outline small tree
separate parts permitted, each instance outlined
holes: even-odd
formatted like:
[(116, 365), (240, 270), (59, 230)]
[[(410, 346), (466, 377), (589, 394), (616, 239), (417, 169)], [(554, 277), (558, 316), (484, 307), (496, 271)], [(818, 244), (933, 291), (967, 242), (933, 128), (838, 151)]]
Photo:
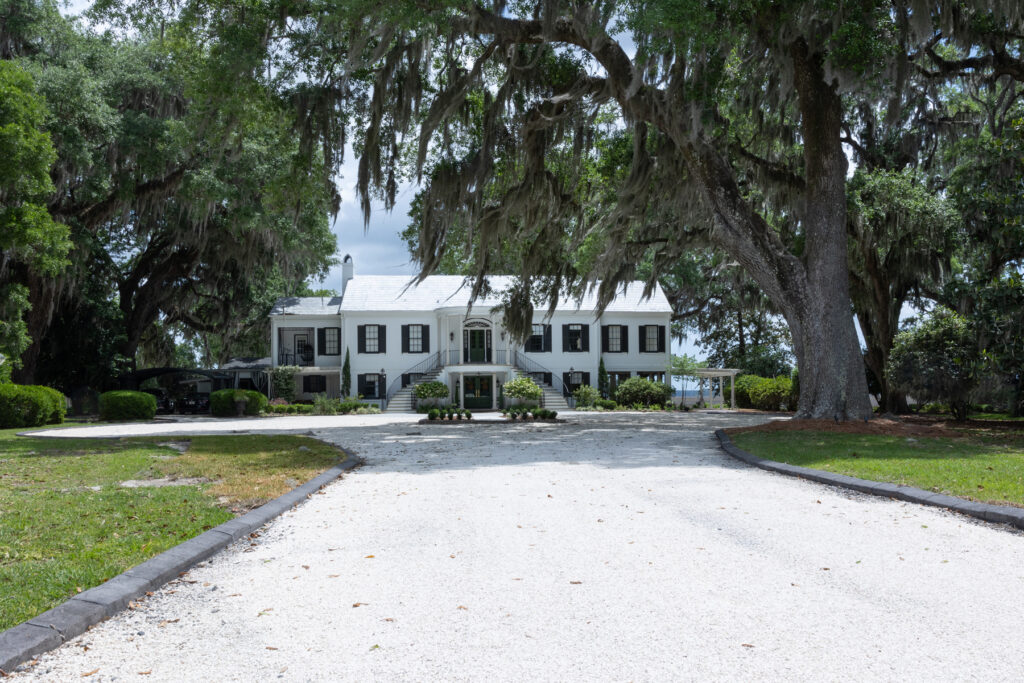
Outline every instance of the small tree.
[(520, 376), (508, 382), (504, 386), (504, 394), (509, 397), (523, 401), (536, 401), (541, 398), (543, 391), (530, 377)]
[(978, 351), (967, 320), (953, 311), (940, 307), (934, 310), (929, 317), (897, 335), (886, 370), (889, 381), (897, 388), (913, 396), (918, 402), (935, 401), (947, 402), (954, 417), (961, 421), (967, 418), (970, 392), (977, 383), (983, 370), (983, 357)]
[(295, 376), (302, 370), (297, 366), (279, 366), (271, 369), (270, 373), (273, 390), (275, 397), (283, 399), (289, 403), (293, 402), (295, 398)]
[(607, 399), (609, 396), (609, 385), (610, 387), (609, 377), (602, 357), (599, 362), (598, 375), (598, 389), (601, 398)]
[(351, 378), (350, 355), (348, 347), (346, 349), (345, 358), (342, 370), (341, 389), (343, 397), (349, 397), (351, 392)]

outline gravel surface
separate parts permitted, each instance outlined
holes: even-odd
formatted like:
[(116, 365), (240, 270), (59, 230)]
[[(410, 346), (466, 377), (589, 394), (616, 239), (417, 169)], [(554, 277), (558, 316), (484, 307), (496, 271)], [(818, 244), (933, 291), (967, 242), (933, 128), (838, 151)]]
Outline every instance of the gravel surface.
[(623, 680), (734, 679), (862, 680), (867, 679), (1020, 680), (1023, 671), (1024, 535), (939, 510), (855, 494), (746, 467), (720, 452), (711, 430), (753, 422), (752, 415), (574, 415), (568, 424), (447, 428), (378, 419), (311, 427), (321, 437), (355, 451), (368, 463), (272, 524), (257, 539), (237, 544), (128, 611), (49, 654), (15, 679), (184, 681), (189, 680)]

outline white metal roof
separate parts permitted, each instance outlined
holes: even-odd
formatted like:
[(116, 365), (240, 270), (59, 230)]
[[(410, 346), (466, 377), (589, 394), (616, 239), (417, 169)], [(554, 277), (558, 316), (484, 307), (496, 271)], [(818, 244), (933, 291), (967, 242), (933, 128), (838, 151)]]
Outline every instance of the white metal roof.
[(334, 297), (285, 297), (277, 299), (269, 315), (337, 315), (343, 298), (335, 295)]
[[(427, 277), (421, 284), (410, 286), (410, 278), (406, 276), (367, 275), (355, 277), (347, 283), (344, 297), (340, 306), (340, 312), (397, 311), (432, 311), (442, 308), (468, 306), (471, 288), (462, 276), (436, 275)], [(606, 312), (672, 313), (672, 309), (660, 286), (656, 286), (650, 299), (644, 300), (642, 296), (644, 287), (643, 282), (635, 281), (628, 284), (620, 294), (606, 307)], [(558, 303), (557, 310), (596, 310), (597, 293), (590, 293), (578, 304), (574, 299), (564, 298)], [(510, 276), (492, 276), (487, 279), (492, 289), (500, 293), (515, 280)], [(474, 309), (484, 311), (501, 303), (500, 297), (493, 295), (473, 302)]]

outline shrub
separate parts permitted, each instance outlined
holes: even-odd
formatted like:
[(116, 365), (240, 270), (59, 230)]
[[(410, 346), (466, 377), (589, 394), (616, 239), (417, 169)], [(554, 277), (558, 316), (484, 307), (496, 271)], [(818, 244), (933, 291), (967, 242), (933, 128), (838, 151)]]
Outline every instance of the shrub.
[[(273, 389), (275, 396), (284, 399), (287, 403), (291, 403), (295, 398), (295, 376), (302, 370), (297, 366), (279, 366), (270, 369), (270, 376)], [(211, 410), (212, 408), (212, 395), (211, 397)]]
[(427, 414), (429, 420), (437, 420), (439, 416), (440, 412), (437, 408), (431, 408)]
[(754, 407), (750, 394), (751, 388), (764, 378), (750, 374), (739, 375), (735, 380), (735, 395), (737, 407), (749, 409)]
[(472, 414), (468, 409), (464, 411), (464, 415), (467, 420), (470, 419), (472, 419)]
[(261, 392), (250, 390), (221, 389), (210, 394), (210, 409), (212, 415), (220, 417), (236, 416), (236, 400), (245, 400), (244, 415), (257, 415), (267, 410), (268, 404), (267, 398)]
[(615, 399), (617, 403), (627, 405), (639, 405), (640, 407), (659, 406), (671, 400), (672, 388), (666, 384), (639, 377), (632, 377), (622, 382), (616, 390)]
[(316, 393), (313, 398), (313, 412), (317, 415), (334, 415), (338, 413), (340, 408), (340, 400), (330, 398), (324, 393)]
[(156, 397), (145, 392), (120, 390), (107, 392), (100, 395), (99, 404), (101, 419), (109, 421), (141, 419), (151, 419), (156, 415)]
[(66, 409), (66, 402), (63, 394), (48, 387), (32, 385), (1, 384), (0, 389), (0, 428), (12, 428), (40, 426), (45, 424), (63, 422)]
[(781, 410), (783, 405), (788, 403), (792, 388), (792, 381), (787, 377), (779, 377), (774, 379), (764, 378), (757, 378), (760, 380), (750, 388), (749, 393), (753, 407), (760, 410), (771, 411)]
[(588, 385), (581, 385), (573, 392), (573, 396), (576, 400), (577, 407), (587, 407), (594, 406), (598, 400), (602, 400), (599, 391), (595, 388)]
[(604, 410), (616, 410), (617, 404), (614, 400), (610, 399), (599, 399), (595, 401), (595, 406)]
[(510, 397), (526, 401), (531, 400), (539, 400), (543, 393), (541, 387), (536, 384), (532, 378), (525, 376), (520, 376), (504, 384), (504, 395)]
[(414, 395), (417, 399), (443, 399), (448, 398), (450, 392), (448, 387), (444, 382), (438, 381), (429, 381), (416, 385), (413, 391)]

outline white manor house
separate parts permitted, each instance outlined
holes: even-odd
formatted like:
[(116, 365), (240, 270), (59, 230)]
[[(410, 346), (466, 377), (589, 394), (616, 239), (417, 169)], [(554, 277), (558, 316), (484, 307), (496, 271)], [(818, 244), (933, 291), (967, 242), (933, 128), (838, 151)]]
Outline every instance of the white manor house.
[[(396, 412), (413, 410), (412, 389), (418, 383), (437, 379), (449, 386), (451, 400), (460, 407), (481, 410), (497, 409), (500, 386), (520, 374), (530, 375), (544, 390), (544, 406), (566, 409), (565, 399), (578, 385), (597, 385), (598, 364), (603, 357), (612, 387), (634, 375), (665, 382), (670, 361), (668, 338), (672, 308), (660, 287), (645, 301), (642, 282), (629, 283), (598, 317), (595, 296), (589, 294), (580, 304), (568, 299), (561, 301), (549, 318), (546, 309), (536, 311), (532, 335), (525, 344), (516, 344), (502, 325), (502, 315), (491, 310), (500, 303), (494, 298), (481, 298), (469, 306), (470, 289), (462, 276), (435, 275), (412, 287), (408, 276), (355, 276), (351, 256), (343, 261), (342, 296), (279, 298), (271, 312), (271, 359), (273, 366), (292, 365), (302, 368), (296, 379), (298, 398), (311, 399), (317, 392), (340, 398), (345, 354), (350, 353), (351, 392)], [(513, 279), (507, 276), (488, 277), (491, 289), (500, 293)]]

